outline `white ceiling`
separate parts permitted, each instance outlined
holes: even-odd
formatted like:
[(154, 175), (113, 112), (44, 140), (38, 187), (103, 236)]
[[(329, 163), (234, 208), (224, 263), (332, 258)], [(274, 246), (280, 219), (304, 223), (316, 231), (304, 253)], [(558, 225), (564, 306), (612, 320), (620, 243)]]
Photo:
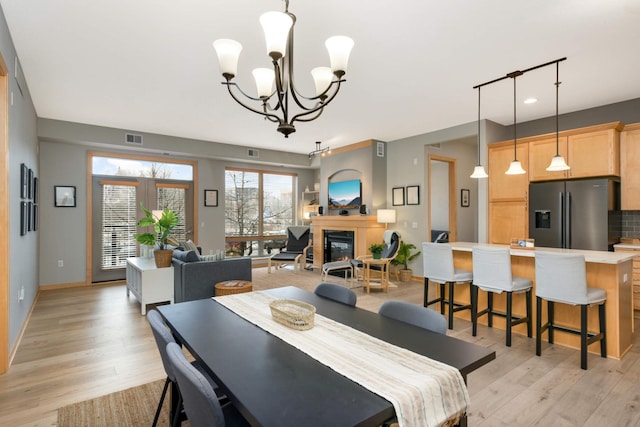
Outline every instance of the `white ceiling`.
[[(0, 0), (35, 107), (39, 117), (219, 142), (304, 153), (314, 150), (316, 140), (334, 148), (371, 138), (390, 141), (477, 120), (477, 93), (472, 87), (514, 71), (566, 57), (560, 66), (560, 113), (564, 113), (640, 97), (640, 0), (398, 0), (385, 2), (368, 0), (291, 0), (289, 10), (298, 16), (295, 32), (296, 83), (306, 88), (312, 86), (308, 71), (314, 66), (329, 65), (323, 41), (331, 35), (346, 34), (355, 40), (345, 84), (340, 93), (317, 121), (297, 124), (297, 131), (288, 140), (276, 131), (276, 126), (236, 104), (226, 92), (211, 42), (218, 38), (234, 38), (245, 46), (240, 59), (238, 81), (246, 92), (256, 93), (249, 70), (259, 66), (269, 66), (258, 16), (268, 10), (283, 10), (285, 3), (279, 0), (106, 0)], [(555, 66), (549, 66), (518, 77), (518, 123), (555, 114)], [(482, 117), (504, 124), (513, 123), (513, 79), (507, 79), (482, 89)], [(532, 106), (520, 102), (531, 95), (540, 100)]]

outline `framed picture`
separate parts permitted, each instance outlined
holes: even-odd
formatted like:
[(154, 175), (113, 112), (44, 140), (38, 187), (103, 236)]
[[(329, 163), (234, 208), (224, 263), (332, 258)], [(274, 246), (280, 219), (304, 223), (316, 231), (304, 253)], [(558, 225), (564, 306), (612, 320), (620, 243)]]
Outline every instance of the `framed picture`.
[(33, 179), (33, 201), (34, 203), (38, 203), (38, 179), (39, 178), (35, 177)]
[(54, 186), (54, 207), (76, 207), (76, 186)]
[(33, 199), (34, 195), (34, 174), (33, 170), (29, 168), (28, 171), (28, 195), (27, 199)]
[(392, 205), (395, 206), (400, 206), (405, 204), (404, 193), (405, 190), (404, 187), (395, 187), (393, 188), (392, 189)]
[(218, 190), (204, 190), (204, 206), (207, 207), (217, 207), (218, 205)]
[(32, 231), (34, 230), (33, 215), (33, 204), (30, 200), (27, 203), (27, 231)]
[(409, 205), (419, 205), (419, 186), (407, 186), (406, 189), (406, 198), (407, 196), (406, 204)]
[(32, 217), (31, 221), (32, 227), (31, 227), (33, 231), (37, 231), (38, 227), (38, 206), (37, 204), (33, 204), (32, 209)]
[(21, 198), (25, 199), (28, 198), (29, 185), (28, 182), (28, 170), (27, 166), (23, 163), (22, 165), (21, 163), (21, 176), (20, 180), (21, 186), (21, 190), (20, 192)]
[(469, 207), (470, 205), (470, 190), (468, 189), (461, 189), (461, 206), (464, 207)]
[(28, 228), (28, 207), (27, 202), (23, 201), (22, 200), (20, 207), (20, 235), (23, 236), (27, 234)]

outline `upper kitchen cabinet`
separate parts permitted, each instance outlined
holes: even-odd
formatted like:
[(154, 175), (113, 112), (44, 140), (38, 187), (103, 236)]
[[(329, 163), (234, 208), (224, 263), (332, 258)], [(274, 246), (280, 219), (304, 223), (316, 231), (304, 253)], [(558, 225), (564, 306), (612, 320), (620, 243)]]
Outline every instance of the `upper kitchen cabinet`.
[(534, 140), (529, 142), (529, 175), (531, 181), (562, 180), (568, 178), (568, 171), (560, 171), (550, 172), (546, 170), (550, 163), (552, 158), (558, 153), (565, 158), (566, 162), (568, 157), (567, 152), (567, 142), (568, 138), (565, 136), (558, 137), (558, 146), (556, 150), (556, 140), (555, 135), (548, 139)]
[(640, 199), (638, 195), (640, 191), (640, 123), (625, 127), (621, 134), (621, 157), (620, 161), (621, 183), (621, 210), (640, 210)]
[(526, 142), (517, 142), (515, 154), (513, 141), (506, 141), (497, 143), (489, 144), (488, 149), (488, 167), (489, 201), (526, 201), (527, 197), (529, 178), (528, 173), (520, 175), (506, 175), (505, 173), (514, 159), (514, 153), (526, 171), (528, 168), (529, 150)]
[(565, 157), (570, 170), (563, 172), (547, 172), (546, 168), (556, 154), (555, 134), (550, 134), (538, 137), (529, 141), (529, 164), (531, 181), (559, 180), (571, 178), (585, 178), (609, 176), (620, 176), (620, 131), (623, 125), (619, 122), (562, 132), (559, 137), (558, 143), (559, 153)]

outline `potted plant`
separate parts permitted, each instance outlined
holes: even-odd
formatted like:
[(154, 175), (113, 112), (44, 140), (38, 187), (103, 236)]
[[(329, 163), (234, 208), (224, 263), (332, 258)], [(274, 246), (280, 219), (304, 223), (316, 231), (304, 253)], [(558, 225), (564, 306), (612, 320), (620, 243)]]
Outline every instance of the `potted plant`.
[(412, 276), (412, 270), (408, 268), (408, 264), (421, 254), (420, 251), (413, 253), (411, 252), (416, 249), (415, 245), (410, 243), (406, 243), (401, 240), (397, 254), (395, 258), (392, 262), (395, 265), (404, 267), (399, 270), (400, 272), (400, 281), (405, 282), (410, 281)]
[(171, 231), (178, 225), (178, 219), (174, 211), (167, 209), (163, 209), (159, 217), (147, 209), (141, 203), (141, 208), (146, 215), (137, 222), (137, 227), (146, 227), (153, 226), (154, 233), (149, 232), (136, 234), (135, 237), (137, 242), (143, 245), (159, 247), (153, 251), (156, 264), (158, 268), (170, 266), (173, 250), (165, 248), (168, 243), (177, 246), (178, 244), (170, 235)]
[(380, 259), (381, 254), (384, 249), (384, 244), (378, 243), (372, 243), (369, 248), (370, 252), (372, 253), (373, 259)]

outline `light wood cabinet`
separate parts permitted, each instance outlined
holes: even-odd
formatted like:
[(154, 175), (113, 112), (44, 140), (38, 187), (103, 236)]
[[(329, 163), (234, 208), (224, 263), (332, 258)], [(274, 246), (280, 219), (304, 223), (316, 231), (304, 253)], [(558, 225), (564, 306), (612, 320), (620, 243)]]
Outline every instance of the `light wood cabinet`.
[[(514, 148), (513, 141), (507, 141), (489, 145), (488, 161), (489, 201), (526, 201), (527, 197), (529, 180), (528, 173), (521, 175), (506, 175), (505, 172), (509, 167), (510, 163), (514, 160)], [(529, 151), (527, 143), (517, 142), (515, 153), (526, 171), (528, 168), (528, 155)]]
[(550, 163), (552, 158), (558, 153), (565, 158), (566, 162), (568, 158), (567, 149), (567, 142), (568, 138), (564, 136), (558, 138), (558, 148), (556, 151), (556, 139), (554, 135), (552, 138), (548, 139), (537, 140), (529, 142), (529, 175), (531, 181), (562, 180), (568, 178), (568, 171), (562, 171), (550, 172), (546, 170)]
[(632, 245), (624, 247), (615, 247), (615, 252), (633, 252), (637, 254), (632, 263), (632, 274), (631, 281), (632, 285), (633, 305), (634, 310), (640, 310), (640, 257), (637, 255), (640, 255), (640, 246), (634, 248)]
[(614, 128), (574, 135), (569, 135), (567, 143), (568, 161), (571, 168), (568, 172), (570, 178), (596, 177), (603, 176), (620, 176), (620, 147), (619, 132), (617, 128)]
[(555, 134), (540, 135), (529, 140), (529, 175), (531, 181), (541, 181), (612, 176), (620, 176), (620, 130), (623, 125), (619, 122), (568, 131), (560, 133), (558, 140), (558, 152), (563, 156), (570, 167), (569, 171), (555, 172), (548, 172), (546, 169), (556, 154), (556, 139)]
[(630, 126), (626, 126), (621, 136), (621, 210), (640, 210), (640, 197), (637, 196), (640, 194), (640, 124), (635, 124)]
[(489, 202), (489, 243), (496, 244), (505, 244), (509, 245), (512, 238), (528, 238), (528, 202), (524, 201), (502, 201), (498, 202)]

